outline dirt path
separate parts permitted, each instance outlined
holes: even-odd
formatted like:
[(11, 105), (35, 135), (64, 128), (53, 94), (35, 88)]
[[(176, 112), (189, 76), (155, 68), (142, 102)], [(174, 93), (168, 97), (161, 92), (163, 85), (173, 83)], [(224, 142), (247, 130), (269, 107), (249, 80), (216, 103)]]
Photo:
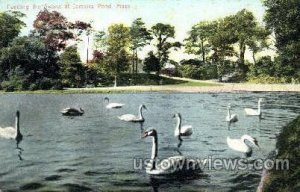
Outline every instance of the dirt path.
[(300, 92), (300, 84), (254, 84), (234, 83), (222, 83), (217, 86), (186, 86), (174, 85), (152, 86), (133, 86), (115, 87), (117, 88), (112, 87), (90, 88), (71, 88), (67, 90), (89, 91), (94, 92), (101, 91), (106, 92), (104, 91), (118, 92), (127, 91), (131, 92), (150, 91), (159, 91), (182, 92), (238, 92), (242, 91), (257, 92), (265, 92), (263, 91), (272, 92)]

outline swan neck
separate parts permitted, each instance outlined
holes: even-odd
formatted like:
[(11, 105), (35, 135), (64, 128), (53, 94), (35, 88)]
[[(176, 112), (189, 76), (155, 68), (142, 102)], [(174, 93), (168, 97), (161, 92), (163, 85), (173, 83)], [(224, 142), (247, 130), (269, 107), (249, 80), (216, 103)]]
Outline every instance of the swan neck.
[(20, 130), (19, 121), (19, 116), (16, 116), (15, 121), (15, 127), (17, 130), (17, 134), (20, 134)]
[(262, 102), (258, 101), (258, 112), (260, 115), (261, 111), (261, 103)]
[(229, 107), (228, 110), (228, 116), (231, 117), (231, 111)]
[(152, 148), (151, 159), (154, 160), (157, 158), (158, 144), (158, 139), (156, 134), (154, 137), (153, 135), (153, 141), (152, 139), (153, 143)]
[(181, 127), (181, 117), (178, 116), (177, 118), (177, 122), (175, 130), (175, 135), (179, 136), (180, 135)]
[(140, 119), (144, 119), (142, 111), (142, 106), (140, 106), (139, 111), (139, 117)]

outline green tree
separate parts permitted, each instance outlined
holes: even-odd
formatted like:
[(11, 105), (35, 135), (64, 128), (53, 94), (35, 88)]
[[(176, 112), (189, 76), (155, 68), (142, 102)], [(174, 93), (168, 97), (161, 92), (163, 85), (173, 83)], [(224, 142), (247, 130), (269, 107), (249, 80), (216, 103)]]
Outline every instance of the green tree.
[(144, 63), (143, 70), (148, 73), (153, 72), (159, 73), (157, 72), (160, 70), (160, 66), (159, 59), (154, 55), (153, 51), (151, 51), (147, 54), (149, 55), (144, 59)]
[(134, 20), (130, 28), (130, 32), (131, 48), (130, 46), (132, 53), (133, 57), (132, 58), (132, 72), (133, 72), (137, 73), (139, 57), (138, 59), (138, 50), (143, 48), (145, 45), (150, 44), (150, 42), (152, 39), (152, 37), (150, 33), (145, 26), (145, 24), (142, 20), (141, 18), (136, 18), (138, 19)]
[(152, 26), (151, 31), (155, 38), (156, 42), (155, 47), (156, 45), (157, 51), (157, 56), (160, 62), (160, 68), (158, 72), (159, 75), (161, 69), (162, 69), (167, 62), (169, 58), (170, 49), (173, 48), (179, 48), (181, 47), (181, 43), (177, 42), (169, 42), (170, 39), (174, 39), (175, 37), (175, 27), (168, 24), (157, 23), (156, 25)]
[(231, 63), (227, 61), (226, 57), (231, 57), (235, 55), (233, 44), (236, 40), (235, 39), (227, 28), (228, 27), (226, 19), (220, 19), (211, 23), (211, 28), (213, 29), (210, 37), (209, 38), (209, 42), (211, 46), (212, 52), (211, 56), (212, 62), (216, 64), (217, 65), (217, 69), (218, 75), (220, 81), (222, 80), (222, 76), (227, 73), (226, 69), (229, 67), (228, 64)]
[(265, 20), (268, 28), (274, 32), (276, 41), (275, 45), (277, 49), (279, 56), (278, 60), (281, 66), (278, 72), (280, 76), (287, 76), (291, 78), (298, 78), (300, 81), (300, 74), (299, 70), (300, 66), (300, 21), (300, 1), (296, 0), (292, 0), (288, 1), (284, 0), (264, 0), (264, 4), (266, 8)]
[(80, 57), (76, 46), (71, 46), (66, 48), (64, 52), (60, 55), (59, 61), (60, 69), (60, 73), (63, 85), (65, 86), (72, 87), (81, 87), (84, 85), (85, 81), (85, 69), (80, 59)]
[(120, 72), (128, 70), (128, 64), (129, 66), (128, 59), (128, 52), (130, 40), (129, 32), (129, 28), (125, 26), (122, 24), (114, 24), (110, 26), (109, 26), (108, 30), (107, 45), (108, 46), (107, 51), (107, 64), (110, 71), (114, 75), (118, 76)]
[(210, 36), (211, 36), (213, 28), (212, 27), (211, 22), (206, 21), (202, 21), (192, 27), (191, 31), (189, 31), (189, 35), (185, 40), (185, 51), (190, 54), (194, 54), (198, 56), (198, 55), (202, 56), (202, 62), (205, 63), (206, 61), (206, 56), (210, 51), (211, 46), (210, 45), (208, 41)]
[(0, 43), (0, 49), (4, 47), (7, 47), (10, 42), (14, 40), (13, 39), (19, 35), (20, 31), (25, 25), (25, 24), (22, 20), (21, 22), (21, 18), (25, 16), (25, 15), (20, 12), (16, 11), (9, 11), (5, 12), (0, 12), (0, 38), (1, 36)]
[[(2, 80), (5, 80), (8, 76), (9, 73), (19, 66), (23, 71), (27, 75), (29, 75), (29, 82), (33, 83), (43, 78), (43, 77), (56, 79), (58, 76), (57, 55), (54, 51), (48, 50), (44, 43), (42, 42), (40, 38), (34, 37), (28, 37), (19, 37), (14, 39), (10, 44), (10, 46), (2, 49), (2, 53), (0, 59), (0, 72)], [(49, 63), (45, 62), (48, 61)]]
[(270, 42), (269, 44), (268, 39), (270, 35), (270, 31), (263, 28), (257, 28), (256, 33), (248, 43), (249, 48), (252, 53), (252, 58), (255, 66), (257, 62), (255, 55), (259, 52), (264, 50), (265, 49), (270, 47)]
[(2, 89), (9, 92), (17, 90), (24, 90), (28, 89), (29, 84), (28, 81), (28, 75), (25, 75), (24, 70), (19, 66), (16, 67), (16, 68), (10, 71), (8, 75), (6, 80), (4, 80), (1, 84)]
[(107, 50), (107, 36), (105, 32), (103, 31), (98, 31), (94, 36), (94, 47), (97, 48), (95, 49), (99, 51), (106, 52)]
[(268, 31), (267, 31), (261, 26), (259, 26), (252, 12), (249, 11), (245, 9), (243, 9), (235, 14), (235, 15), (228, 16), (224, 18), (225, 23), (225, 27), (232, 36), (232, 38), (235, 38), (237, 42), (239, 50), (238, 55), (238, 67), (244, 76), (245, 75), (248, 69), (246, 64), (245, 66), (245, 54), (247, 47), (247, 46), (251, 46), (253, 51), (256, 52), (257, 50), (254, 45), (257, 40), (268, 37)]

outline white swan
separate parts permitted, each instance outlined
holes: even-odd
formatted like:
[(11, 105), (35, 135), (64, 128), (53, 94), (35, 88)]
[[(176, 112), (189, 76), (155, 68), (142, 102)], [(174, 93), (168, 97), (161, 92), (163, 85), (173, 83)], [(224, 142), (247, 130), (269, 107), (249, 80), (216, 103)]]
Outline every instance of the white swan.
[(145, 130), (143, 138), (150, 136), (154, 137), (153, 138), (152, 150), (150, 163), (147, 165), (146, 169), (146, 173), (151, 175), (162, 176), (167, 175), (189, 173), (197, 171), (201, 171), (199, 164), (200, 163), (194, 160), (190, 159), (189, 159), (183, 156), (176, 156), (170, 157), (161, 161), (160, 163), (156, 162), (157, 161), (158, 145), (158, 141), (157, 132), (155, 129), (151, 129), (146, 131)]
[(67, 116), (80, 116), (84, 114), (84, 110), (82, 108), (76, 109), (77, 108), (73, 108), (67, 107), (69, 108), (66, 108), (61, 111), (62, 115)]
[(15, 123), (15, 127), (11, 127), (1, 128), (0, 126), (0, 137), (7, 139), (16, 139), (17, 141), (22, 140), (23, 137), (20, 131), (19, 120), (20, 116), (20, 112), (18, 110), (16, 113)]
[(107, 109), (117, 108), (121, 108), (126, 104), (118, 103), (109, 103), (109, 99), (110, 98), (106, 97), (105, 96), (104, 101), (107, 101), (108, 103), (106, 106)]
[(237, 122), (238, 120), (238, 118), (236, 114), (231, 114), (231, 104), (228, 104), (228, 113), (226, 117), (226, 121), (230, 123)]
[(181, 136), (188, 136), (192, 135), (193, 131), (192, 126), (190, 125), (181, 126), (181, 122), (182, 120), (181, 115), (180, 113), (176, 113), (173, 117), (173, 118), (177, 118), (177, 122), (174, 134), (176, 138), (177, 137), (180, 135)]
[(246, 108), (244, 109), (247, 115), (252, 116), (260, 116), (262, 115), (261, 106), (261, 102), (263, 102), (263, 99), (261, 98), (259, 98), (258, 102), (258, 106), (257, 110), (249, 108)]
[(143, 116), (142, 109), (147, 109), (145, 105), (141, 104), (143, 105), (140, 105), (139, 110), (139, 114), (138, 116), (131, 114), (125, 114), (121, 116), (118, 116), (119, 119), (124, 121), (133, 122), (144, 122), (145, 120)]
[(239, 139), (232, 139), (229, 137), (227, 137), (227, 143), (230, 148), (237, 151), (244, 153), (246, 153), (247, 156), (251, 155), (252, 151), (252, 147), (245, 143), (246, 139), (247, 140), (259, 148), (259, 147), (258, 143), (256, 139), (246, 134)]

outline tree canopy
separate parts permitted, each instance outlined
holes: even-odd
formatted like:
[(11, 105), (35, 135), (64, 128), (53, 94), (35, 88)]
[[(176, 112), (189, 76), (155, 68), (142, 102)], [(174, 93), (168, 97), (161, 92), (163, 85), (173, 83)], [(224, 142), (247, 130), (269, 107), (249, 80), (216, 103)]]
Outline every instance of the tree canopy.
[[(169, 58), (170, 49), (173, 48), (179, 48), (181, 47), (181, 43), (179, 42), (171, 42), (168, 40), (176, 38), (175, 37), (175, 27), (168, 24), (158, 23), (156, 25), (152, 26), (151, 31), (156, 40), (155, 44), (157, 51), (157, 56), (159, 60), (160, 64), (160, 69), (166, 64)], [(159, 70), (158, 73), (159, 75)]]
[(91, 27), (90, 24), (83, 22), (79, 21), (75, 21), (74, 23), (70, 22), (60, 13), (56, 11), (51, 11), (51, 12), (46, 9), (39, 12), (33, 24), (34, 30), (32, 31), (33, 35), (37, 35), (42, 38), (44, 42), (50, 50), (51, 49), (57, 51), (63, 50), (67, 45), (67, 40), (78, 40), (78, 36), (85, 30)]
[(285, 76), (294, 77), (300, 79), (300, 74), (299, 70), (300, 66), (300, 8), (300, 1), (294, 0), (287, 1), (283, 0), (264, 0), (264, 4), (266, 7), (266, 11), (265, 20), (268, 28), (274, 32), (276, 41), (275, 45), (279, 54), (279, 58), (281, 67), (281, 71), (280, 75)]
[(8, 11), (6, 12), (0, 12), (0, 38), (1, 36), (0, 43), (0, 49), (4, 47), (7, 47), (9, 43), (13, 41), (14, 38), (18, 36), (23, 26), (24, 28), (25, 24), (21, 19), (25, 16), (23, 13), (16, 11)]

